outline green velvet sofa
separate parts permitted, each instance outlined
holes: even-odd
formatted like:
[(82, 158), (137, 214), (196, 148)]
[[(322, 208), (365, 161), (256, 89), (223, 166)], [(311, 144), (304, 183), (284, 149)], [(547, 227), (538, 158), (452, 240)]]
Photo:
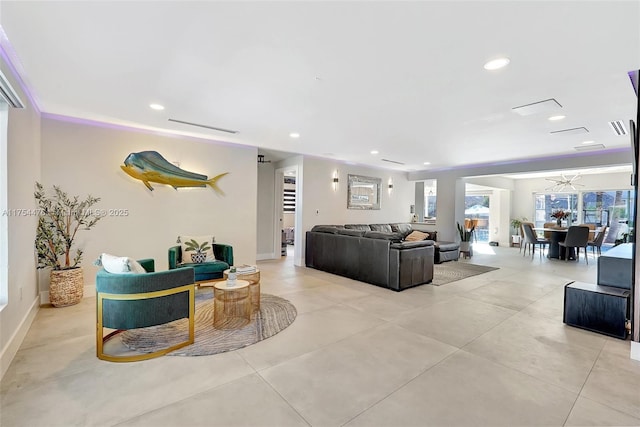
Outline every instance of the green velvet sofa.
[(182, 263), (182, 251), (180, 245), (169, 248), (168, 254), (169, 268), (171, 270), (186, 267), (194, 268), (195, 274), (195, 282), (197, 283), (221, 279), (223, 278), (223, 271), (234, 265), (233, 252), (232, 246), (224, 244), (214, 243), (213, 250), (216, 260), (212, 262), (196, 263)]

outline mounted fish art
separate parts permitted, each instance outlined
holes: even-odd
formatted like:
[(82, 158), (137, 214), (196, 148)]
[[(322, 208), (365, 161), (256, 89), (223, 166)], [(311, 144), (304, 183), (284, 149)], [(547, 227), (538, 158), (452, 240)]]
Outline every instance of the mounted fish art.
[(169, 185), (175, 189), (187, 187), (204, 187), (209, 186), (219, 194), (224, 195), (224, 192), (217, 186), (216, 182), (229, 173), (223, 173), (210, 179), (205, 175), (195, 173), (184, 170), (174, 165), (165, 159), (162, 155), (155, 151), (142, 151), (144, 152), (130, 153), (124, 161), (124, 166), (121, 165), (122, 170), (129, 175), (134, 178), (142, 181), (149, 190), (153, 191), (154, 189), (150, 184), (150, 182)]

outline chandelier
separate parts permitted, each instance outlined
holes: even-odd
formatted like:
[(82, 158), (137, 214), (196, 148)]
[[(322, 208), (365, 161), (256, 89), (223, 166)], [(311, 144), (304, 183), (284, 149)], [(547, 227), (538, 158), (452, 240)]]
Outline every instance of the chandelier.
[(545, 189), (547, 191), (561, 192), (567, 187), (569, 187), (575, 191), (577, 186), (585, 186), (574, 182), (581, 179), (581, 175), (577, 174), (570, 178), (561, 173), (561, 178), (557, 179), (551, 178), (547, 178), (545, 179), (554, 183), (555, 184)]

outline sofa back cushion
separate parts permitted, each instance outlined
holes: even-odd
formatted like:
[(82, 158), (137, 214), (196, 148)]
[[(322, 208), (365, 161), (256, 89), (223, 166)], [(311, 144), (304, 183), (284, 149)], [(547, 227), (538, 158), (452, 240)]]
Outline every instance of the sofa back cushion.
[(369, 225), (365, 224), (345, 224), (344, 227), (346, 229), (354, 229), (358, 230), (371, 231), (371, 229)]
[(404, 239), (408, 235), (413, 231), (412, 226), (411, 224), (407, 223), (396, 223), (394, 224), (390, 224), (390, 226), (393, 232), (398, 232), (402, 234), (402, 235)]
[(392, 233), (393, 231), (390, 224), (371, 224), (369, 225), (372, 231), (376, 231), (388, 233)]
[(398, 233), (389, 233), (377, 231), (366, 231), (368, 232), (364, 232), (364, 237), (367, 238), (379, 239), (388, 240), (392, 242), (401, 242), (402, 240), (402, 236)]
[(335, 234), (339, 230), (337, 227), (328, 225), (317, 225), (313, 227), (311, 231), (316, 232), (330, 233)]
[(363, 230), (351, 229), (337, 229), (337, 233), (336, 234), (346, 235), (358, 237), (361, 237), (367, 232)]

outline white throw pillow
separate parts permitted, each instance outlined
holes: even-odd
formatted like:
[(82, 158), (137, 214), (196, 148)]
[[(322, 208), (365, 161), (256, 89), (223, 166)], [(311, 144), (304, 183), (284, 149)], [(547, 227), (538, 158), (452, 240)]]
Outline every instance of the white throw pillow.
[(210, 235), (202, 236), (185, 236), (183, 235), (178, 237), (178, 241), (181, 245), (182, 257), (182, 263), (194, 263), (198, 261), (191, 257), (197, 254), (197, 250), (193, 250), (194, 246), (207, 249), (201, 252), (205, 255), (201, 262), (210, 262), (215, 261), (215, 258), (213, 250), (213, 243), (215, 240), (214, 236)]
[(108, 272), (116, 274), (135, 274), (146, 273), (146, 270), (135, 260), (125, 257), (120, 257), (105, 253), (102, 253), (95, 263), (96, 265), (100, 265)]

